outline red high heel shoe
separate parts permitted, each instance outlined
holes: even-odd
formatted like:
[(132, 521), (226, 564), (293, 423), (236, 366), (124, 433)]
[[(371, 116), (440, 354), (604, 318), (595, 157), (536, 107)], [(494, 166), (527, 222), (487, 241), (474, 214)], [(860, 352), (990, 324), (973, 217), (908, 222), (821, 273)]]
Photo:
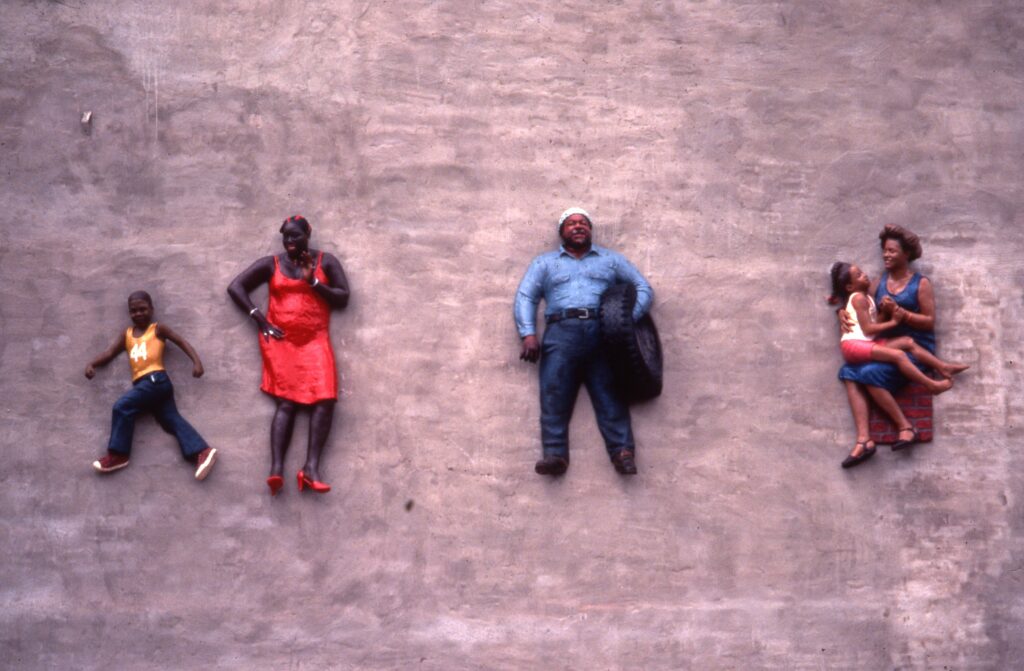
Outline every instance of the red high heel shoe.
[(284, 485), (284, 480), (282, 476), (278, 475), (273, 475), (267, 478), (266, 482), (270, 489), (271, 496), (276, 496), (283, 487)]
[(326, 483), (311, 479), (306, 476), (304, 472), (300, 470), (297, 475), (298, 488), (300, 492), (306, 487), (310, 488), (313, 492), (320, 493), (328, 493), (332, 488)]

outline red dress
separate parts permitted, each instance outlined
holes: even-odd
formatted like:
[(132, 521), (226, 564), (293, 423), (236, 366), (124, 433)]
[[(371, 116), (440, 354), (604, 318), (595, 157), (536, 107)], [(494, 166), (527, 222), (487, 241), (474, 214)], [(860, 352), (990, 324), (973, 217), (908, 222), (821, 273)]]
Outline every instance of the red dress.
[[(281, 272), (278, 256), (274, 256), (274, 272), (269, 283), (269, 306), (267, 316), (269, 322), (284, 331), (283, 339), (258, 337), (264, 366), (261, 390), (273, 396), (302, 404), (310, 404), (324, 400), (337, 398), (337, 385), (334, 356), (329, 336), (330, 306), (304, 279), (289, 279)], [(327, 278), (322, 269), (323, 252), (319, 253), (313, 275), (323, 283), (327, 283)]]

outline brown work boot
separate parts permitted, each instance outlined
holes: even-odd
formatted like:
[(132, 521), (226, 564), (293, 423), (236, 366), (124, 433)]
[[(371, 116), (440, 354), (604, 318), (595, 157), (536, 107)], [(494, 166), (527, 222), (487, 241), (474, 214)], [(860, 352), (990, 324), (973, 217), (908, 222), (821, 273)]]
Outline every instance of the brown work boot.
[(542, 475), (560, 476), (566, 472), (569, 464), (568, 460), (564, 458), (555, 456), (546, 456), (535, 463), (535, 472)]
[(129, 465), (129, 457), (113, 452), (108, 452), (106, 456), (92, 462), (92, 466), (97, 472), (105, 474), (119, 470)]
[(610, 458), (611, 459), (615, 469), (619, 474), (628, 475), (633, 475), (637, 474), (637, 468), (634, 459), (633, 451), (627, 450), (622, 450)]

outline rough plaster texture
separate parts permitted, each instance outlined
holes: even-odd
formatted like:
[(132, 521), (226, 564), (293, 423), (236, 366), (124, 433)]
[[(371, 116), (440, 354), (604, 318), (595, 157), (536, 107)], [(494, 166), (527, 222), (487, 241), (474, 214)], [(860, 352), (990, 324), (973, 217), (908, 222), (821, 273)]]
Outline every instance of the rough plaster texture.
[[(0, 23), (2, 431), (0, 665), (8, 668), (630, 669), (1014, 668), (1024, 656), (1024, 460), (1021, 456), (1022, 220), (1024, 9), (1016, 2), (779, 1), (437, 2), (9, 0)], [(665, 395), (634, 411), (641, 475), (624, 481), (608, 465), (584, 395), (573, 423), (573, 469), (558, 482), (531, 473), (538, 446), (535, 368), (519, 363), (509, 304), (528, 259), (554, 244), (554, 218), (576, 202), (595, 213), (597, 240), (630, 256), (654, 284), (667, 364)], [(853, 428), (835, 372), (840, 363), (834, 319), (822, 304), (827, 264), (841, 256), (880, 269), (874, 235), (889, 220), (920, 232), (937, 293), (941, 353), (974, 364), (955, 390), (937, 400), (936, 442), (905, 455), (885, 452), (855, 472), (839, 471)], [(297, 211), (314, 222), (314, 241), (339, 255), (354, 287), (353, 305), (332, 324), (344, 391), (325, 471), (336, 490), (323, 498), (265, 494), (271, 400), (261, 396), (255, 330), (229, 302), (224, 287), (248, 262), (278, 249), (277, 222)], [(194, 483), (169, 439), (149, 419), (139, 426), (131, 468), (105, 479), (88, 469), (107, 439), (109, 407), (128, 382), (123, 358), (86, 382), (81, 369), (127, 322), (124, 297), (138, 287), (152, 291), (160, 316), (197, 346), (209, 374), (193, 381), (183, 354), (168, 358), (182, 410), (224, 455), (208, 482)], [(289, 455), (289, 476), (302, 464), (304, 424)], [(90, 134), (78, 122), (85, 110), (94, 112)]]

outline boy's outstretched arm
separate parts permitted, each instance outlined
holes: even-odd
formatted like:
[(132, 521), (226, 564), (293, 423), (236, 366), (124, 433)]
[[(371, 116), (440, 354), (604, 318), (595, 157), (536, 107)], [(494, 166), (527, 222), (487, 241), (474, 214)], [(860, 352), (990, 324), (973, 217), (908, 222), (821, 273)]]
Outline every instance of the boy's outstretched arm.
[(172, 342), (180, 348), (190, 358), (193, 363), (193, 377), (200, 378), (205, 372), (198, 354), (188, 342), (169, 327), (162, 323), (157, 323), (157, 336), (163, 338)]
[(100, 367), (104, 366), (125, 350), (125, 337), (122, 332), (109, 347), (86, 366), (84, 373), (88, 379), (92, 379), (95, 374), (95, 367)]

